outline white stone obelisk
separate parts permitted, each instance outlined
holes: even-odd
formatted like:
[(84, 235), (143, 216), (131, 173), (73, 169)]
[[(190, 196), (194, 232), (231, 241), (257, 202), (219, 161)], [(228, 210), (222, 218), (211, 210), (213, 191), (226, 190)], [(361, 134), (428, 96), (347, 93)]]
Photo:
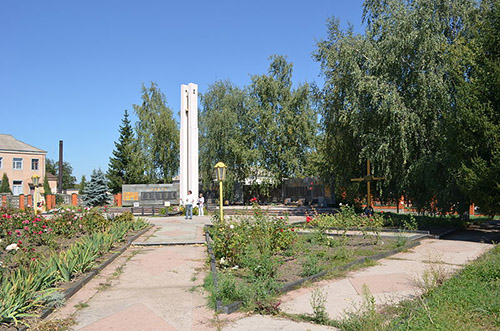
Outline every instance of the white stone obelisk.
[(180, 132), (180, 157), (179, 190), (180, 188), (179, 196), (184, 202), (190, 189), (196, 199), (199, 195), (199, 173), (198, 140), (198, 84), (190, 83), (187, 85), (181, 85), (181, 102), (180, 119), (181, 123)]

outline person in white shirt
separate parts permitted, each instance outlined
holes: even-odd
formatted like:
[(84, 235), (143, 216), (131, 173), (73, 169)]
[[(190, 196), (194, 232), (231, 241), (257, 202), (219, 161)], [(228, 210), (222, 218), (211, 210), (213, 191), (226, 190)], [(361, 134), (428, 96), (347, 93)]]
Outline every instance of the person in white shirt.
[(195, 199), (193, 195), (191, 190), (189, 190), (186, 199), (186, 214), (185, 219), (192, 219), (193, 207), (193, 206)]
[(204, 216), (204, 198), (202, 193), (200, 193), (199, 196), (197, 203), (198, 207), (198, 215), (200, 216)]

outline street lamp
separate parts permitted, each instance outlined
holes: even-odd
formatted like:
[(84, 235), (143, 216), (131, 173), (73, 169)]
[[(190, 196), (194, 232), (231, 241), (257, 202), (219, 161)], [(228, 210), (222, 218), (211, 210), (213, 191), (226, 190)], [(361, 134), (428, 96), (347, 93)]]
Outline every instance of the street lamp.
[(39, 182), (40, 176), (36, 175), (34, 175), (31, 177), (34, 187), (34, 191), (33, 204), (35, 215), (36, 217), (37, 213), (37, 187), (39, 186)]
[(223, 186), (222, 182), (225, 180), (227, 167), (223, 162), (219, 162), (214, 166), (215, 170), (216, 178), (219, 182), (220, 199), (220, 219), (222, 222), (223, 218)]

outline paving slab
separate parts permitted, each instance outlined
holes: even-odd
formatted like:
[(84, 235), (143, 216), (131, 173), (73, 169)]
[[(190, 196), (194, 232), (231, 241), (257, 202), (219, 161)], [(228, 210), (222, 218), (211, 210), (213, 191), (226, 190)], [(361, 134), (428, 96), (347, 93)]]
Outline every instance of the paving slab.
[[(199, 318), (211, 319), (214, 313), (208, 309), (194, 317), (193, 313), (197, 297), (202, 294), (192, 290), (194, 286), (200, 286), (204, 275), (197, 274), (203, 267), (205, 259), (205, 248), (188, 246), (174, 247), (161, 247), (149, 250), (137, 249), (141, 253), (132, 257), (123, 268), (123, 274), (111, 283), (109, 288), (97, 292), (88, 302), (89, 307), (80, 310), (76, 316), (77, 325), (76, 330), (91, 330), (95, 327), (111, 330), (131, 330), (128, 323), (120, 317), (127, 311), (134, 314), (139, 314), (143, 311), (147, 311), (148, 315), (156, 315), (155, 319), (149, 321), (158, 321), (158, 329), (162, 328), (167, 324), (178, 330), (192, 330), (193, 320)], [(135, 330), (149, 330), (150, 326)]]
[(187, 220), (182, 217), (151, 217), (147, 219), (155, 225), (155, 232), (144, 240), (137, 240), (137, 242), (143, 242), (151, 244), (157, 243), (159, 244), (169, 242), (202, 241), (204, 240), (203, 231), (204, 226), (211, 223), (211, 216), (193, 216), (193, 219)]

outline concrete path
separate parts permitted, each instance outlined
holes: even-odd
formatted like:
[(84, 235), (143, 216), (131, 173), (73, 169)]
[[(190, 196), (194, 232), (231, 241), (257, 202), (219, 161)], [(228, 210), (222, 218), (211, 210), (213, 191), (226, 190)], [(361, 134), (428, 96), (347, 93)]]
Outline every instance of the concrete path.
[[(72, 329), (85, 331), (112, 330), (120, 331), (189, 330), (217, 330), (227, 327), (231, 330), (235, 327), (239, 330), (253, 330), (256, 326), (252, 321), (244, 320), (233, 325), (232, 322), (245, 315), (237, 313), (230, 315), (217, 315), (207, 307), (206, 297), (201, 287), (205, 274), (206, 248), (204, 244), (182, 245), (164, 245), (174, 243), (203, 242), (203, 226), (211, 221), (209, 217), (195, 217), (191, 220), (186, 220), (182, 217), (152, 217), (147, 220), (156, 226), (134, 242), (133, 246), (107, 267), (65, 303), (67, 304), (49, 316), (52, 320), (73, 317), (77, 323)], [(259, 324), (266, 330), (330, 330), (332, 329), (307, 323), (301, 323), (264, 316), (258, 316)], [(242, 328), (237, 326), (242, 323)]]
[[(50, 318), (63, 318), (72, 314), (77, 322), (76, 330), (214, 330), (210, 323), (214, 312), (206, 307), (206, 301), (199, 289), (204, 277), (203, 270), (206, 258), (205, 245), (158, 246), (133, 246), (119, 259), (115, 261), (67, 302), (66, 306)], [(209, 217), (198, 217), (191, 220), (185, 220), (181, 217), (148, 218), (156, 226), (136, 241), (141, 243), (154, 244), (173, 242), (203, 242), (203, 225), (210, 222)]]
[(348, 312), (356, 311), (363, 306), (365, 288), (369, 291), (369, 295), (373, 295), (378, 305), (385, 304), (393, 304), (405, 299), (410, 299), (420, 294), (425, 287), (437, 277), (449, 276), (469, 262), (475, 259), (490, 249), (492, 245), (488, 244), (459, 241), (424, 239), (421, 244), (406, 252), (402, 252), (378, 261), (377, 265), (348, 273), (345, 277), (340, 279), (320, 281), (307, 288), (301, 288), (283, 295), (281, 307), (284, 312), (295, 314), (312, 314), (313, 312), (310, 302), (313, 291), (321, 291), (327, 298), (325, 306), (331, 319), (338, 319), (345, 317)]
[[(196, 217), (192, 220), (185, 220), (181, 217), (153, 217), (148, 219), (155, 227), (134, 242), (133, 246), (106, 268), (68, 301), (65, 306), (51, 315), (51, 320), (73, 316), (76, 322), (74, 330), (252, 330), (334, 330), (332, 328), (267, 316), (253, 315), (249, 316), (239, 313), (228, 315), (216, 315), (206, 305), (206, 299), (201, 286), (205, 277), (206, 247), (196, 242), (203, 242), (203, 226), (211, 221), (209, 217)], [(298, 314), (313, 314), (310, 300), (312, 291), (318, 289), (327, 295), (326, 308), (331, 318), (341, 318), (346, 310), (357, 308), (363, 303), (363, 290), (365, 283), (378, 304), (395, 302), (418, 295), (421, 289), (418, 284), (427, 273), (448, 273), (456, 270), (488, 250), (492, 245), (459, 241), (441, 241), (432, 239), (422, 241), (422, 245), (411, 250), (382, 260), (375, 266), (349, 273), (345, 278), (314, 283), (311, 287), (295, 290), (282, 296), (280, 308), (287, 313)], [(165, 245), (171, 243), (187, 243), (195, 243), (190, 245)]]

